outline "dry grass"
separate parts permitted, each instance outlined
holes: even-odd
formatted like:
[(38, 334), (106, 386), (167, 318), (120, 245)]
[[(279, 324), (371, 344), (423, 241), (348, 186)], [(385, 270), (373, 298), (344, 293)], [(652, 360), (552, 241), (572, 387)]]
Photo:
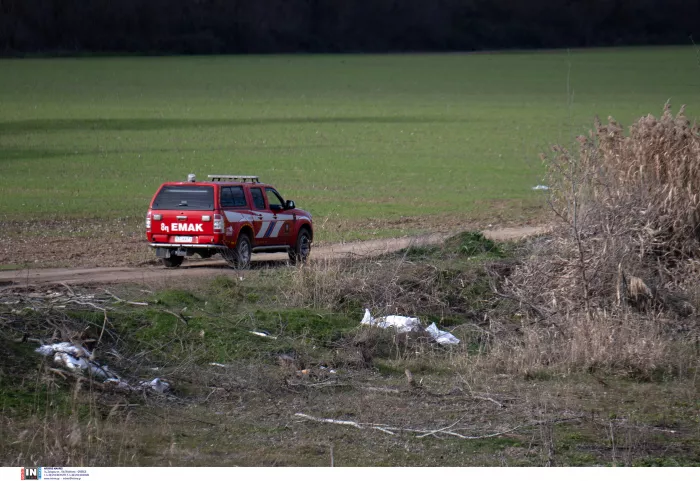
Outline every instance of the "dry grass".
[(547, 327), (537, 324), (524, 327), (519, 335), (502, 338), (495, 342), (485, 362), (497, 370), (528, 375), (534, 372), (566, 373), (599, 371), (643, 381), (656, 381), (673, 377), (691, 377), (698, 368), (698, 354), (692, 342), (674, 339), (666, 331), (663, 318), (655, 316), (641, 316), (629, 312), (622, 314), (597, 312), (587, 316), (583, 313), (572, 314), (560, 320), (559, 325)]
[[(242, 284), (226, 279), (215, 282), (210, 290), (202, 287), (196, 300), (181, 290), (154, 295), (170, 309), (189, 301), (189, 325), (178, 321), (145, 342), (132, 338), (116, 346), (131, 359), (146, 351), (148, 359), (167, 342), (183, 344), (182, 357), (161, 358), (159, 374), (173, 378), (175, 389), (171, 397), (132, 395), (99, 390), (90, 383), (61, 378), (23, 362), (17, 378), (47, 389), (33, 400), (33, 411), (0, 410), (0, 459), (9, 465), (330, 465), (555, 465), (697, 463), (697, 382), (690, 371), (698, 356), (687, 351), (689, 344), (673, 344), (663, 317), (640, 317), (633, 313), (570, 313), (568, 317), (535, 320), (529, 307), (474, 290), (473, 284), (489, 288), (483, 265), (493, 272), (505, 261), (458, 261), (447, 251), (409, 251), (401, 256), (320, 264), (251, 276)], [(454, 317), (450, 328), (463, 342), (458, 346), (442, 348), (419, 334), (398, 335), (387, 329), (352, 327), (326, 345), (319, 333), (307, 332), (301, 338), (290, 329), (273, 332), (277, 339), (264, 340), (267, 357), (256, 351), (241, 361), (222, 358), (217, 365), (196, 361), (193, 338), (202, 326), (195, 324), (195, 305), (220, 302), (223, 296), (231, 302), (213, 310), (216, 318), (228, 315), (225, 324), (241, 322), (231, 307), (246, 300), (243, 289), (272, 291), (284, 285), (287, 296), (262, 298), (255, 306), (277, 302), (295, 307), (314, 305), (338, 310), (368, 299), (376, 316), (388, 300), (425, 320), (437, 308)], [(407, 431), (395, 436), (376, 430), (317, 423), (299, 418), (296, 413), (360, 424), (380, 424)], [(660, 379), (656, 374), (683, 377), (659, 384), (621, 382), (605, 370), (646, 381)], [(61, 336), (73, 337), (90, 317), (59, 324)], [(114, 365), (121, 373), (155, 365), (143, 360)], [(146, 330), (158, 317), (143, 319), (137, 328)], [(209, 338), (222, 324), (205, 324)], [(281, 352), (290, 353), (291, 364), (279, 363)], [(288, 326), (295, 308), (282, 313)], [(421, 300), (417, 294), (424, 288), (432, 295)], [(309, 311), (308, 325), (311, 330), (316, 312)], [(32, 349), (21, 349), (28, 358), (34, 360)], [(447, 432), (476, 439), (461, 439)], [(506, 268), (500, 275), (510, 280)]]
[[(388, 359), (397, 370), (412, 363), (437, 369), (452, 368), (523, 374), (544, 370), (554, 373), (601, 371), (643, 380), (691, 376), (700, 365), (699, 332), (693, 306), (693, 292), (667, 286), (650, 288), (638, 277), (627, 275), (623, 278), (616, 262), (597, 250), (598, 236), (582, 237), (588, 286), (588, 298), (581, 293), (582, 282), (576, 238), (571, 239), (564, 228), (551, 237), (531, 240), (523, 249), (527, 254), (518, 265), (511, 261), (491, 261), (458, 265), (448, 248), (417, 259), (408, 254), (380, 259), (360, 259), (318, 262), (292, 271), (286, 301), (290, 306), (350, 312), (356, 312), (359, 320), (363, 307), (369, 307), (374, 315), (395, 314), (418, 316), (425, 320), (431, 316), (448, 319), (453, 331), (464, 342), (448, 355), (428, 348), (422, 340), (384, 334), (376, 330), (361, 331), (341, 347), (349, 364), (358, 367), (376, 365), (376, 359)], [(625, 279), (627, 297), (617, 297), (618, 282)], [(600, 272), (590, 266), (610, 264), (610, 271)]]
[(447, 268), (428, 261), (414, 261), (407, 254), (411, 252), (410, 248), (401, 255), (378, 259), (322, 260), (303, 267), (292, 272), (287, 297), (288, 305), (333, 310), (354, 310), (361, 313), (361, 308), (370, 308), (373, 315), (397, 314), (414, 316), (427, 313), (441, 317), (468, 312), (473, 306), (474, 299), (469, 296), (469, 288), (480, 282), (478, 270), (464, 270)]

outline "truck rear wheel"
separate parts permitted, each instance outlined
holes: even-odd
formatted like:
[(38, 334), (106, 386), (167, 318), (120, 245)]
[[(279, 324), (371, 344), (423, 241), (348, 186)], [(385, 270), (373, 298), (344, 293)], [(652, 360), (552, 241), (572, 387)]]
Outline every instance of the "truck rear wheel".
[(241, 233), (238, 238), (235, 248), (226, 250), (223, 255), (224, 258), (229, 265), (237, 269), (247, 269), (250, 265), (252, 254), (252, 246), (249, 235), (245, 233)]
[(174, 268), (178, 267), (182, 264), (184, 260), (184, 256), (179, 256), (171, 255), (170, 257), (166, 258), (162, 258), (163, 263), (166, 268)]

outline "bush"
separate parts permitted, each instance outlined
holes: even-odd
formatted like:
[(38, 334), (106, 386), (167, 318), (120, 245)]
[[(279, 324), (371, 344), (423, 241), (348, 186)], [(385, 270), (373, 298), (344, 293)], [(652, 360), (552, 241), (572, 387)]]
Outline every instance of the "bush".
[(667, 104), (660, 120), (649, 115), (633, 123), (627, 136), (621, 125), (611, 118), (606, 126), (596, 120), (594, 132), (578, 138), (579, 148), (577, 155), (560, 146), (553, 147), (551, 155), (544, 156), (549, 174), (550, 195), (549, 202), (558, 222), (551, 243), (537, 245), (536, 260), (520, 278), (530, 286), (530, 291), (542, 302), (558, 306), (608, 307), (639, 296), (629, 289), (636, 279), (643, 280), (645, 296), (661, 301), (665, 292), (692, 289), (697, 282), (700, 265), (697, 260), (700, 236), (700, 130), (683, 115), (683, 108), (675, 118)]
[(550, 154), (543, 156), (549, 175), (549, 205), (556, 218), (551, 237), (530, 241), (529, 254), (503, 283), (504, 294), (532, 308), (522, 313), (538, 317), (519, 336), (496, 347), (505, 363), (518, 369), (535, 368), (544, 365), (560, 365), (630, 371), (639, 377), (653, 379), (658, 372), (678, 372), (697, 363), (698, 354), (692, 343), (698, 336), (695, 302), (699, 298), (700, 265), (697, 255), (700, 244), (700, 130), (685, 117), (683, 108), (674, 118), (667, 103), (660, 119), (646, 116), (633, 123), (627, 135), (621, 125), (611, 118), (606, 126), (596, 119), (594, 131), (578, 138), (578, 152), (554, 145)]
[(504, 254), (499, 245), (495, 242), (485, 237), (482, 232), (474, 231), (468, 231), (460, 234), (451, 239), (451, 240), (459, 242), (458, 249), (459, 253), (470, 257), (482, 255), (499, 258), (504, 257)]

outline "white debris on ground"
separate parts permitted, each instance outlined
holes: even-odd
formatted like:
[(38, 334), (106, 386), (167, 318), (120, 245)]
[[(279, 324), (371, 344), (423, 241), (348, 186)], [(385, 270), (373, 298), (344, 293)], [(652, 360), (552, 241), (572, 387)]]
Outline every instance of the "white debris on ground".
[(369, 309), (365, 309), (365, 313), (363, 318), (361, 324), (383, 328), (395, 328), (399, 333), (410, 332), (418, 332), (425, 331), (433, 340), (442, 345), (452, 345), (457, 344), (461, 341), (448, 332), (439, 330), (434, 322), (427, 329), (423, 327), (422, 323), (418, 318), (405, 316), (393, 315), (376, 318), (372, 317)]
[(550, 189), (549, 186), (543, 185), (538, 185), (533, 187), (532, 186), (532, 190), (548, 190)]
[(164, 393), (170, 389), (170, 385), (168, 382), (164, 381), (159, 378), (156, 378), (151, 381), (143, 381), (139, 383), (139, 386), (143, 388), (149, 388), (160, 393)]
[(365, 314), (361, 322), (361, 324), (380, 327), (381, 328), (387, 328), (392, 327), (401, 333), (405, 332), (418, 331), (422, 330), (422, 325), (419, 319), (417, 318), (403, 316), (393, 315), (377, 318), (373, 318), (370, 313), (369, 309), (365, 309)]
[(95, 377), (101, 379), (113, 378), (117, 376), (109, 370), (108, 366), (99, 364), (91, 359), (92, 355), (90, 351), (80, 346), (74, 345), (68, 342), (62, 342), (49, 345), (43, 345), (36, 349), (37, 352), (47, 357), (53, 356), (53, 364), (57, 367), (62, 367), (74, 372), (88, 372)]
[(272, 339), (277, 339), (277, 337), (273, 336), (266, 332), (256, 331), (248, 331), (249, 333), (262, 337), (268, 337)]
[(440, 344), (447, 344), (454, 345), (459, 344), (460, 340), (450, 333), (446, 331), (439, 330), (434, 322), (425, 330), (427, 331), (434, 340)]
[(151, 389), (160, 393), (164, 393), (170, 389), (170, 384), (157, 377), (151, 381), (143, 381), (134, 386), (123, 380), (115, 373), (109, 370), (108, 366), (99, 364), (92, 359), (92, 353), (83, 347), (75, 345), (69, 342), (62, 342), (60, 343), (42, 345), (34, 351), (46, 357), (51, 357), (54, 365), (59, 368), (64, 368), (70, 371), (88, 374), (98, 379), (102, 379), (104, 385), (113, 387), (118, 390), (127, 391), (141, 391), (145, 389)]

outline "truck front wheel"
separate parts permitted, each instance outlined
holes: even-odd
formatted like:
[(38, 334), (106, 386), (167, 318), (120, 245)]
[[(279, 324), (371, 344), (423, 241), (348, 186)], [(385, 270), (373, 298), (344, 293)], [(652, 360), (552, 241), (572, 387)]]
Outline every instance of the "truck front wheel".
[(310, 254), (311, 246), (311, 232), (306, 228), (302, 228), (298, 235), (296, 245), (290, 250), (289, 255), (290, 263), (294, 265), (301, 263), (306, 263)]

